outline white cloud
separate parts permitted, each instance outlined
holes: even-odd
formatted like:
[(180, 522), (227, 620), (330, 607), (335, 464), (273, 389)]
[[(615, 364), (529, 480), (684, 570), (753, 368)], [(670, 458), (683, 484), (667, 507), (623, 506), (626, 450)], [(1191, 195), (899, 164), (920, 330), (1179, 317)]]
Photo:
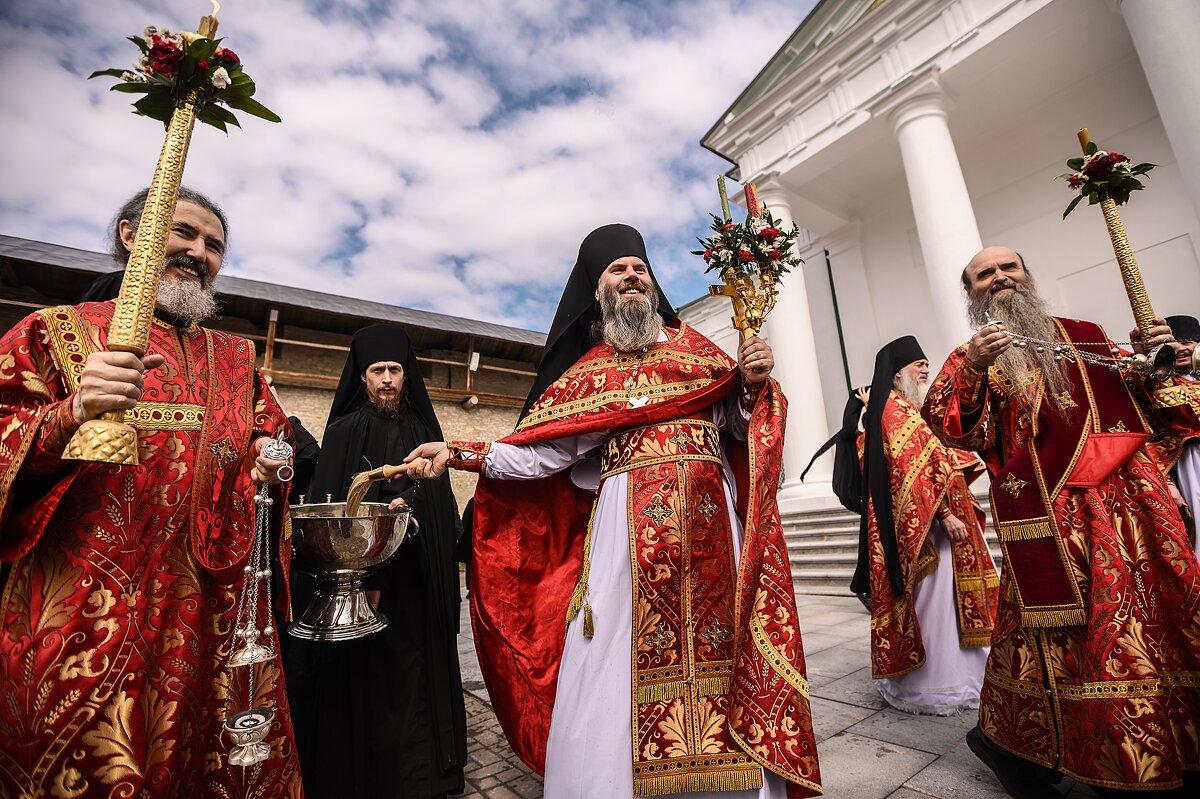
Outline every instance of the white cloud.
[[(702, 264), (687, 253), (717, 203), (711, 179), (728, 165), (700, 147), (697, 141), (800, 21), (812, 3), (753, 0), (737, 4), (708, 0), (648, 5), (548, 0), (461, 0), (297, 2), (293, 0), (232, 0), (222, 6), (220, 33), (259, 83), (258, 97), (285, 119), (278, 127), (249, 117), (227, 136), (201, 125), (194, 137), (185, 181), (225, 205), (231, 218), (231, 274), (545, 330), (582, 236), (598, 224), (625, 220), (666, 245), (649, 253), (670, 297), (680, 304), (703, 292)], [(0, 232), (91, 249), (104, 247), (102, 229), (123, 199), (148, 182), (162, 136), (157, 124), (129, 114), (126, 95), (109, 93), (106, 82), (82, 80), (91, 70), (132, 63), (136, 50), (121, 38), (150, 24), (190, 28), (207, 8), (199, 2), (185, 19), (180, 2), (117, 0), (101, 4), (47, 0), (35, 9), (0, 10), (0, 92), (5, 180), (0, 183)]]

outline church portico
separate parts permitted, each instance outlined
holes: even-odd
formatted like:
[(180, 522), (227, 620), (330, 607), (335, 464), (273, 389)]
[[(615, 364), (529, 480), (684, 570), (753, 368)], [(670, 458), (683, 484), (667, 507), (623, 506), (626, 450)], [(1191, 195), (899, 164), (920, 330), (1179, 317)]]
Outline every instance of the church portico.
[[(1160, 166), (1123, 215), (1158, 314), (1200, 312), (1200, 225), (1196, 213), (1200, 169), (1175, 148), (1200, 139), (1199, 51), (1190, 44), (1200, 32), (1200, 9), (1185, 0), (1111, 0), (869, 0), (821, 2), (702, 140), (702, 144), (734, 162), (731, 178), (773, 186), (764, 199), (777, 213), (782, 205), (808, 234), (802, 277), (786, 281), (778, 309), (766, 326), (778, 359), (778, 373), (791, 401), (785, 491), (824, 437), (839, 425), (848, 385), (862, 385), (871, 372), (873, 354), (883, 342), (908, 333), (921, 340), (934, 368), (969, 335), (959, 274), (972, 254), (985, 244), (1006, 244), (1022, 253), (1052, 306), (1071, 316), (1097, 320), (1117, 339), (1125, 339), (1132, 321), (1100, 213), (1082, 207), (1063, 222), (1062, 211), (1072, 196), (1055, 176), (1066, 171), (1065, 160), (1077, 154), (1076, 128), (1088, 126), (1099, 145)], [(817, 463), (806, 482), (819, 481), (793, 507), (808, 509), (829, 504), (828, 466)], [(821, 402), (814, 407), (812, 376), (818, 376)], [(790, 312), (801, 291), (805, 314)]]

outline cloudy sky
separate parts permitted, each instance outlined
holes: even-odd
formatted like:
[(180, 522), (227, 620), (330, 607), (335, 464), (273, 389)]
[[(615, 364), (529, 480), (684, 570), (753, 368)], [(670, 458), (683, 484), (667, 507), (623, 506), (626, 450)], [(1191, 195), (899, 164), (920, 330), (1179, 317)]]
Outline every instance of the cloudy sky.
[[(184, 182), (214, 197), (231, 216), (229, 274), (545, 330), (582, 237), (595, 226), (616, 220), (634, 224), (647, 236), (652, 261), (672, 301), (681, 305), (705, 291), (700, 260), (688, 253), (716, 206), (715, 176), (730, 166), (697, 142), (806, 15), (815, 0), (229, 0), (221, 6), (219, 31), (259, 85), (257, 97), (285, 119), (279, 126), (248, 117), (228, 135), (197, 125)], [(103, 250), (109, 217), (126, 197), (148, 182), (163, 138), (160, 124), (131, 114), (129, 96), (107, 91), (112, 79), (84, 80), (91, 70), (132, 65), (138, 50), (123, 38), (148, 25), (192, 30), (210, 7), (206, 0), (24, 0), (0, 5), (0, 233), (93, 250)]]

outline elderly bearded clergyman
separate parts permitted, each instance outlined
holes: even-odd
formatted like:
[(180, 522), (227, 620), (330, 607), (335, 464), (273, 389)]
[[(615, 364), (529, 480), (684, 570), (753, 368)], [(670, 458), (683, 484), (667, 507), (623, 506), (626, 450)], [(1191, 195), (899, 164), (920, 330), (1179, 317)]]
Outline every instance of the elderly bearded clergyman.
[(769, 375), (774, 360), (769, 346), (753, 337), (742, 344), (737, 363), (681, 321), (658, 291), (640, 233), (626, 225), (608, 225), (586, 236), (559, 306), (526, 413), (514, 434), (496, 443), (456, 442), (424, 445), (408, 457), (418, 477), (439, 474), (449, 465), (482, 472), (475, 500), (472, 611), (480, 660), (495, 710), (517, 754), (546, 775), (545, 795), (607, 799), (692, 792), (734, 797), (812, 796), (820, 790), (795, 599), (775, 499), (782, 447), (784, 400)]
[[(930, 388), (922, 413), (946, 445), (979, 451), (992, 474), (992, 509), (1004, 552), (1000, 605), (982, 692), (979, 726), (968, 734), (968, 743), (1013, 796), (1059, 797), (1049, 783), (1054, 770), (1092, 786), (1100, 796), (1192, 789), (1200, 754), (1200, 570), (1161, 471), (1146, 453), (1145, 442), (1158, 430), (1195, 434), (1200, 398), (1193, 386), (1156, 388), (1141, 377), (1085, 361), (1078, 353), (1111, 356), (1113, 347), (1098, 324), (1049, 316), (1020, 255), (1009, 249), (992, 246), (975, 255), (962, 274), (971, 320), (980, 330), (951, 355)], [(1063, 360), (1055, 360), (1053, 346), (1013, 347), (1013, 333), (1068, 347)], [(1170, 340), (1170, 329), (1160, 320), (1140, 337), (1148, 348)]]
[[(43, 309), (28, 316), (0, 338), (0, 561), (4, 561), (0, 639), (0, 796), (208, 797), (242, 795), (252, 774), (259, 797), (299, 796), (300, 776), (278, 659), (252, 666), (259, 679), (254, 705), (276, 709), (268, 760), (248, 770), (230, 763), (222, 726), (230, 707), (227, 663), (237, 597), (255, 529), (255, 482), (277, 483), (282, 463), (258, 455), (268, 438), (289, 426), (256, 366), (252, 342), (199, 325), (216, 309), (211, 286), (223, 262), (227, 231), (226, 219), (211, 201), (184, 187), (174, 212), (146, 357), (104, 350), (113, 302), (93, 302)], [(63, 448), (81, 423), (118, 408), (138, 431), (139, 465), (129, 467), (62, 459)], [(114, 226), (114, 255), (127, 257), (147, 197), (144, 191), (122, 207)], [(275, 540), (285, 566), (291, 550)]]

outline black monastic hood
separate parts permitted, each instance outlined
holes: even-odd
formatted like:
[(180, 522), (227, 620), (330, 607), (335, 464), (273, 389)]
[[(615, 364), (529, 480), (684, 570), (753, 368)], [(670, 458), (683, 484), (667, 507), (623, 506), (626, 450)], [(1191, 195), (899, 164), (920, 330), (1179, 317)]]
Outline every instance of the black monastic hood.
[(522, 418), (542, 394), (596, 343), (592, 333), (593, 323), (600, 319), (600, 307), (595, 295), (600, 276), (613, 261), (626, 256), (637, 256), (646, 263), (659, 296), (658, 312), (665, 322), (674, 321), (677, 317), (673, 307), (664, 295), (662, 286), (654, 275), (642, 236), (635, 228), (622, 224), (609, 224), (592, 231), (581, 243), (577, 260), (569, 276), (557, 309), (537, 371), (534, 383), (521, 412)]
[(857, 593), (869, 593), (869, 543), (867, 537), (867, 496), (873, 506), (890, 582), (895, 596), (902, 595), (903, 589), (894, 524), (890, 477), (885, 453), (882, 420), (884, 409), (894, 384), (895, 375), (906, 366), (927, 357), (914, 336), (903, 336), (885, 345), (877, 354), (864, 425), (866, 435), (863, 456), (863, 478), (867, 490), (862, 497), (858, 564), (850, 588)]
[(366, 398), (363, 374), (370, 365), (382, 361), (400, 362), (404, 369), (403, 397), (412, 411), (440, 441), (443, 436), (409, 338), (403, 329), (394, 325), (378, 324), (362, 328), (353, 335), (349, 355), (344, 366), (327, 421), (326, 426), (338, 418), (360, 408)]

